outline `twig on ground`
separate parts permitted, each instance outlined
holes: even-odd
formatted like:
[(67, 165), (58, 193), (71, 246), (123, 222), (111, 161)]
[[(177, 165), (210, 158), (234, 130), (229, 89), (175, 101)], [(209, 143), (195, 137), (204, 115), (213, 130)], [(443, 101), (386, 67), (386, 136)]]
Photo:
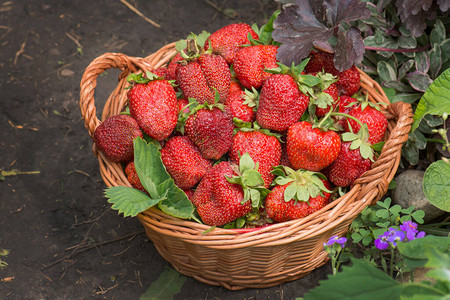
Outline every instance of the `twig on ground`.
[(148, 22), (154, 26), (158, 28), (161, 28), (161, 25), (153, 21), (147, 17), (138, 10), (128, 2), (125, 0), (119, 0), (131, 10)]
[(13, 64), (16, 65), (19, 57), (21, 56), (19, 55), (22, 55), (25, 51), (26, 42), (23, 42), (19, 50), (16, 52)]

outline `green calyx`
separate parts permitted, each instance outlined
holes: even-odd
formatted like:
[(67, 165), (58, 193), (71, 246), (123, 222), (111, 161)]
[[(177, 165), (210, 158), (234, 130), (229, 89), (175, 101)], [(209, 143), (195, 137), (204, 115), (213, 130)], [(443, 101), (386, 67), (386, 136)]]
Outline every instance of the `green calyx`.
[(278, 43), (272, 39), (272, 33), (274, 29), (273, 24), (276, 18), (277, 18), (281, 11), (280, 10), (276, 10), (272, 15), (267, 23), (258, 28), (257, 24), (255, 24), (251, 26), (253, 30), (258, 34), (259, 39), (254, 39), (249, 32), (248, 37), (248, 41), (249, 39), (250, 43), (249, 45), (244, 45), (242, 46), (264, 45), (279, 45), (279, 43)]
[(258, 171), (258, 164), (254, 162), (248, 153), (246, 153), (240, 157), (239, 165), (237, 170), (239, 175), (231, 177), (232, 178), (227, 177), (227, 179), (230, 183), (239, 184), (243, 188), (244, 196), (242, 203), (244, 203), (250, 200), (252, 204), (252, 207), (257, 208), (262, 206), (262, 201), (267, 195), (270, 191), (264, 187), (264, 181), (261, 174)]
[[(145, 77), (142, 73), (133, 73), (128, 75), (127, 78), (127, 82), (131, 83), (132, 84), (146, 84), (151, 81), (157, 80), (161, 80), (165, 79), (149, 71), (146, 71), (145, 73)], [(127, 88), (131, 88), (131, 86)]]
[(258, 131), (268, 136), (273, 136), (277, 138), (282, 143), (281, 139), (282, 135), (278, 133), (275, 133), (266, 128), (262, 128), (256, 121), (252, 123), (250, 122), (245, 122), (238, 118), (234, 117), (233, 122), (236, 128), (235, 127), (234, 134), (235, 134), (239, 131), (250, 132), (254, 131)]
[(198, 36), (193, 33), (189, 34), (187, 38), (177, 41), (175, 45), (176, 49), (184, 59), (188, 60), (192, 60), (199, 57), (202, 54), (208, 53), (212, 53), (212, 50), (210, 46), (207, 52), (204, 49), (205, 44), (210, 34), (210, 33), (206, 31), (202, 31)]
[(278, 166), (271, 172), (277, 176), (273, 182), (277, 185), (282, 185), (291, 184), (284, 190), (284, 200), (287, 202), (292, 200), (308, 202), (310, 198), (314, 198), (321, 195), (325, 192), (332, 193), (332, 191), (327, 189), (321, 179), (326, 179), (326, 177), (321, 173), (300, 169), (296, 171), (286, 166)]
[(353, 150), (359, 149), (361, 156), (365, 159), (370, 159), (373, 163), (374, 159), (374, 151), (371, 145), (367, 142), (369, 137), (369, 133), (367, 124), (363, 123), (360, 129), (357, 134), (350, 132), (346, 132), (341, 135), (342, 141), (347, 142), (351, 142), (350, 149)]

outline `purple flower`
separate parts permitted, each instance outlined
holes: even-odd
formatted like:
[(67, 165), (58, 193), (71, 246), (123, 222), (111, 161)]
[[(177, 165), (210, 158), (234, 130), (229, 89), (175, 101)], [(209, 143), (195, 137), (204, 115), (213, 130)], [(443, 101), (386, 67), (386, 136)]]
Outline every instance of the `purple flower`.
[(331, 237), (330, 238), (327, 243), (324, 243), (324, 246), (328, 246), (329, 247), (336, 243), (341, 245), (342, 249), (347, 241), (348, 240), (344, 237), (340, 237), (340, 238), (336, 235)]
[(417, 238), (421, 238), (425, 236), (425, 232), (421, 231), (422, 232), (418, 232), (417, 228), (418, 226), (417, 224), (411, 221), (405, 221), (401, 226), (400, 224), (400, 229), (405, 232), (408, 241), (413, 240)]
[(387, 249), (389, 245), (396, 247), (398, 241), (403, 241), (405, 238), (405, 233), (402, 231), (392, 227), (390, 227), (386, 232), (379, 236), (378, 237), (374, 242), (376, 247), (381, 250)]

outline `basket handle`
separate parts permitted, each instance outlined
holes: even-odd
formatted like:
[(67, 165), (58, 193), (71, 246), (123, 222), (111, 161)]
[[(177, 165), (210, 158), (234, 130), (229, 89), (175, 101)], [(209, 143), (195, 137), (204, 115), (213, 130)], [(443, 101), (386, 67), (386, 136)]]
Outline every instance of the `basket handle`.
[(130, 73), (136, 72), (139, 70), (150, 70), (152, 69), (148, 62), (141, 58), (127, 56), (127, 55), (119, 53), (106, 53), (94, 59), (87, 67), (82, 77), (80, 85), (80, 107), (81, 113), (85, 121), (85, 126), (88, 130), (90, 136), (92, 137), (96, 128), (101, 122), (97, 117), (94, 96), (94, 90), (97, 85), (97, 77), (105, 71), (111, 68), (115, 68), (124, 71), (119, 75), (119, 80), (124, 79)]

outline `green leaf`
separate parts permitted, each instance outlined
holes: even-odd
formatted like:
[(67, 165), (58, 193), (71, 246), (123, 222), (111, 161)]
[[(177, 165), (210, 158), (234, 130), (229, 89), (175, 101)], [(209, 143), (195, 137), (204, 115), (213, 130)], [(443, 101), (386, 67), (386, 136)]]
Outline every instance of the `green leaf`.
[(245, 152), (241, 157), (239, 161), (239, 170), (242, 174), (245, 170), (252, 170), (255, 168), (255, 164), (248, 152)]
[(431, 78), (435, 78), (437, 77), (442, 66), (442, 56), (441, 47), (437, 44), (435, 44), (433, 48), (430, 52), (430, 70)]
[(335, 300), (339, 299), (356, 300), (377, 300), (381, 299), (386, 300), (398, 300), (403, 288), (404, 287), (382, 271), (368, 264), (370, 263), (352, 258), (352, 267), (344, 266), (342, 271), (325, 281), (319, 281), (320, 285), (307, 293), (304, 298), (307, 300)]
[(175, 295), (179, 294), (184, 284), (187, 280), (186, 276), (182, 275), (174, 269), (168, 266), (161, 274), (156, 281), (153, 282), (144, 294), (141, 295), (140, 300), (172, 300)]
[(264, 184), (264, 179), (263, 181), (262, 176), (258, 171), (250, 169), (242, 173), (242, 182), (247, 186), (254, 187), (259, 186), (263, 186)]
[(428, 114), (442, 116), (444, 112), (450, 112), (450, 67), (440, 75), (428, 88), (422, 98), (419, 102), (417, 106), (416, 110), (414, 114), (414, 122), (411, 129), (411, 133), (415, 131), (423, 117)]
[(425, 237), (406, 242), (398, 242), (398, 249), (402, 255), (411, 259), (427, 259), (428, 257), (427, 251), (430, 249), (435, 249), (441, 252), (448, 252), (450, 244), (450, 239), (444, 236), (440, 236), (426, 235)]
[(432, 46), (436, 45), (434, 44), (439, 44), (443, 42), (446, 38), (446, 32), (445, 27), (441, 20), (440, 19), (436, 19), (436, 21), (434, 25), (434, 27), (430, 34), (430, 41)]
[(432, 80), (429, 76), (429, 75), (423, 72), (419, 71), (414, 71), (414, 72), (407, 74), (406, 77), (407, 80), (413, 89), (417, 91), (425, 92), (432, 82)]
[(413, 59), (409, 59), (401, 65), (398, 71), (398, 79), (400, 80), (404, 78), (406, 74), (411, 68), (414, 64), (414, 60)]
[(400, 47), (400, 48), (407, 49), (412, 49), (416, 48), (417, 44), (417, 42), (415, 38), (411, 36), (407, 36), (401, 35), (397, 40)]
[(167, 173), (167, 172), (162, 162), (160, 152), (154, 144), (150, 143), (146, 143), (143, 139), (139, 138), (135, 138), (133, 142), (134, 146), (134, 160), (136, 171), (143, 186), (149, 193), (151, 197), (156, 199), (160, 198), (157, 188), (159, 184), (172, 177)]
[(321, 79), (315, 76), (311, 75), (301, 75), (298, 77), (298, 81), (303, 84), (308, 85), (306, 86), (312, 87), (320, 83), (321, 81)]
[(430, 65), (430, 60), (428, 55), (426, 51), (420, 51), (422, 52), (418, 52), (415, 57), (415, 64), (416, 70), (423, 73), (427, 73), (429, 69)]
[(105, 195), (107, 199), (108, 197), (108, 202), (113, 204), (111, 209), (116, 209), (119, 213), (123, 213), (125, 217), (129, 216), (133, 217), (142, 212), (155, 205), (163, 199), (161, 198), (151, 198), (145, 193), (141, 191), (134, 188), (122, 186), (118, 186), (105, 189)]
[(428, 258), (428, 260), (424, 267), (435, 268), (426, 273), (426, 276), (433, 278), (437, 280), (445, 282), (450, 283), (450, 256), (446, 253), (441, 252), (433, 248), (428, 249), (426, 254)]
[(384, 61), (379, 61), (377, 65), (377, 71), (380, 77), (380, 80), (383, 82), (388, 81), (392, 81), (397, 80), (397, 76), (396, 71), (388, 62)]
[(411, 215), (412, 217), (417, 223), (422, 224), (424, 223), (424, 220), (423, 219), (425, 215), (425, 212), (422, 210), (418, 210), (414, 212)]
[(445, 211), (450, 212), (450, 163), (440, 160), (438, 161), (434, 162), (429, 166), (425, 172), (423, 182), (423, 190), (426, 197), (430, 202), (432, 204), (440, 209)]
[(194, 207), (192, 203), (188, 198), (184, 191), (177, 187), (171, 177), (158, 186), (158, 194), (166, 194), (166, 197), (158, 203), (159, 209), (165, 213), (172, 216), (183, 219), (188, 219), (192, 217), (194, 211)]
[(410, 104), (415, 102), (421, 98), (423, 94), (421, 93), (399, 93), (395, 95), (391, 102), (393, 103), (400, 102), (410, 103)]

